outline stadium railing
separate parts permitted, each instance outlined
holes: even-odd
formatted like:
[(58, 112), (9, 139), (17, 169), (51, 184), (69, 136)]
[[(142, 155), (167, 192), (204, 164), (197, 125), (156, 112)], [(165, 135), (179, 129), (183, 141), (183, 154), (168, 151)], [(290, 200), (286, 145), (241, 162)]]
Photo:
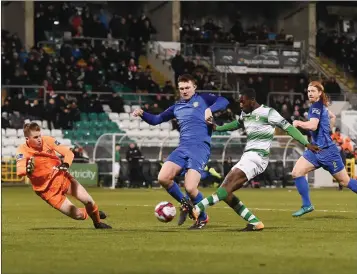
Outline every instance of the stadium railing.
[[(135, 138), (134, 134), (130, 133), (110, 133), (104, 134), (98, 138), (93, 151), (93, 163), (104, 162), (105, 168), (103, 169), (99, 168), (99, 175), (111, 176), (111, 188), (114, 188), (116, 183), (115, 172), (115, 148), (116, 144), (126, 145), (127, 140)], [(230, 135), (213, 135), (211, 145), (211, 160), (219, 164), (223, 176), (223, 164), (228, 154), (227, 150), (230, 150), (229, 156), (233, 157), (233, 162), (237, 162), (244, 150), (246, 142), (246, 137), (238, 134)], [(180, 143), (176, 133), (175, 137), (169, 134), (165, 137), (159, 140), (158, 136), (152, 137), (141, 135), (136, 137), (140, 140), (136, 142), (143, 155), (151, 162), (160, 162)], [(303, 147), (297, 143), (289, 136), (275, 136), (272, 145), (272, 153), (270, 159), (271, 162), (275, 162), (282, 161), (284, 167), (291, 169), (293, 165), (304, 151)]]
[(1, 162), (1, 180), (2, 182), (11, 183), (24, 183), (25, 181), (25, 177), (21, 177), (17, 176), (16, 171), (16, 159), (11, 157), (2, 157)]
[[(289, 92), (279, 92), (273, 91), (275, 92), (269, 92), (268, 96), (267, 97), (267, 103), (268, 107), (272, 102), (272, 99), (277, 96), (281, 96), (288, 97), (292, 103), (293, 101), (294, 103), (294, 97), (300, 97), (302, 102), (304, 101), (304, 95), (303, 93)], [(337, 93), (333, 94), (328, 94), (329, 97), (331, 101), (348, 101), (349, 99), (348, 95), (346, 93), (342, 93), (340, 94)]]
[[(46, 94), (47, 92), (45, 87), (44, 86), (34, 85), (2, 85), (1, 88), (6, 90), (7, 92), (7, 96), (10, 96), (13, 91), (14, 93), (14, 90), (18, 92), (19, 90), (23, 95), (24, 97), (29, 99), (32, 100), (36, 99), (44, 102), (45, 105), (46, 103)], [(39, 89), (43, 89), (43, 98), (39, 98), (38, 95)]]
[(101, 41), (104, 45), (104, 43), (108, 43), (111, 46), (115, 45), (114, 46), (118, 47), (121, 45), (126, 45), (126, 41), (122, 39), (106, 38), (83, 37), (70, 37), (67, 39), (63, 38), (59, 39), (40, 41), (36, 44), (38, 48), (45, 46), (46, 47), (52, 48), (54, 51), (59, 50), (63, 43), (67, 43), (72, 42), (75, 44), (77, 42), (85, 42), (87, 41), (93, 48), (95, 45), (96, 40), (97, 41)]
[(321, 78), (322, 75), (328, 78), (334, 76), (337, 80), (341, 86), (343, 90), (347, 91), (350, 90), (352, 91), (357, 89), (357, 80), (349, 73), (345, 70), (340, 67), (335, 61), (327, 57), (322, 53), (320, 52), (317, 57), (316, 51), (316, 47), (313, 45), (309, 45), (309, 54), (308, 63), (316, 70), (317, 70)]
[[(9, 95), (10, 95), (13, 90), (21, 90), (21, 91), (25, 97), (31, 100), (36, 99), (42, 101), (45, 106), (47, 102), (47, 96), (48, 96), (46, 88), (43, 86), (33, 86), (11, 85), (4, 85), (0, 87), (7, 90)], [(132, 103), (136, 103), (141, 104), (146, 101), (145, 99), (149, 98), (153, 98), (159, 96), (167, 96), (174, 97), (177, 95), (175, 94), (149, 93), (124, 92), (123, 92), (117, 92), (120, 96), (124, 96), (125, 101)], [(206, 93), (212, 93), (224, 96), (230, 93), (235, 99), (238, 95), (240, 91), (211, 90), (197, 90), (197, 92)], [(84, 93), (81, 91), (66, 91), (56, 90), (55, 93), (58, 94), (63, 94), (68, 99), (72, 95), (76, 96)], [(112, 92), (104, 92), (92, 91), (89, 93), (96, 95), (112, 95)], [(44, 90), (43, 98), (36, 97), (40, 88)], [(133, 100), (128, 99), (127, 101), (125, 98), (125, 96), (131, 96), (137, 98)]]
[(292, 92), (283, 92), (273, 91), (268, 93), (266, 104), (267, 102), (267, 106), (270, 106), (274, 97), (281, 96), (287, 97), (289, 98), (291, 102), (295, 102), (294, 97), (300, 97), (302, 102), (304, 101), (304, 94), (300, 93)]
[(229, 50), (237, 53), (241, 50), (253, 50), (258, 55), (266, 51), (273, 50), (277, 51), (279, 55), (283, 51), (297, 51), (301, 53), (303, 50), (300, 48), (295, 48), (291, 46), (268, 45), (263, 43), (248, 44), (244, 46), (240, 46), (239, 43), (187, 43), (183, 42), (179, 43), (173, 42), (171, 46), (169, 45), (166, 47), (162, 46), (159, 41), (152, 41), (149, 45), (149, 50), (156, 52), (157, 54), (161, 56), (163, 60), (169, 60), (173, 58), (179, 49), (184, 56), (199, 56), (205, 59), (215, 60), (214, 54), (216, 50)]

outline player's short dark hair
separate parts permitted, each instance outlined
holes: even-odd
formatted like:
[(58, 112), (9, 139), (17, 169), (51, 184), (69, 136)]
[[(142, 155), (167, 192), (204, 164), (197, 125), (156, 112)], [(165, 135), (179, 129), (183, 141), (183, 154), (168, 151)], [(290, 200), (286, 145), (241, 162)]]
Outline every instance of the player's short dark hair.
[(36, 123), (34, 122), (30, 122), (32, 123), (25, 123), (23, 129), (24, 135), (25, 137), (29, 137), (31, 131), (39, 131), (41, 130), (40, 126)]
[(180, 75), (178, 78), (178, 83), (181, 82), (186, 82), (186, 83), (191, 81), (194, 84), (196, 84), (196, 80), (195, 79), (192, 75), (188, 74), (182, 74), (184, 75)]
[(254, 89), (250, 88), (245, 88), (240, 92), (242, 96), (243, 95), (247, 96), (248, 99), (253, 100), (251, 99), (256, 99), (256, 93)]

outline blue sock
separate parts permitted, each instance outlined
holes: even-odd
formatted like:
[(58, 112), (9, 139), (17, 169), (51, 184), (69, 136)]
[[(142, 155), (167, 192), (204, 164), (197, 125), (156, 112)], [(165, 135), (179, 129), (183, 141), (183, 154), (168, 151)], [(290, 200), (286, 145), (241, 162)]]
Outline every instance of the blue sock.
[(174, 181), (172, 185), (172, 186), (165, 190), (167, 190), (167, 191), (176, 201), (181, 202), (181, 201), (184, 196), (184, 194), (182, 193), (180, 188), (178, 184)]
[(311, 203), (309, 195), (309, 186), (305, 176), (300, 177), (296, 178), (295, 177), (294, 181), (297, 189), (302, 198), (303, 207), (306, 207), (311, 206)]
[(349, 183), (348, 183), (347, 187), (353, 191), (355, 193), (357, 193), (357, 180), (355, 179), (350, 179)]
[[(204, 199), (204, 197), (202, 193), (200, 191), (197, 196), (193, 199), (192, 200), (193, 204), (195, 205)], [(202, 211), (199, 216), (199, 220), (202, 221), (206, 220), (207, 218), (207, 214), (203, 211)]]

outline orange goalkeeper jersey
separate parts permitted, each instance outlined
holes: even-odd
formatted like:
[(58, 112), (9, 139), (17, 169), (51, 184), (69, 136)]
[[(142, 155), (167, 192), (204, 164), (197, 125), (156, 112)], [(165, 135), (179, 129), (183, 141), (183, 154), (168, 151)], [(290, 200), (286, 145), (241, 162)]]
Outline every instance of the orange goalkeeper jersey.
[(26, 143), (19, 146), (16, 153), (17, 169), (17, 176), (27, 176), (26, 169), (27, 161), (32, 157), (34, 157), (34, 170), (31, 175), (27, 175), (30, 180), (34, 191), (42, 191), (46, 189), (48, 185), (56, 176), (57, 171), (53, 168), (61, 164), (61, 159), (56, 155), (56, 151), (64, 157), (64, 162), (70, 164), (71, 166), (74, 156), (71, 150), (67, 147), (61, 144), (52, 137), (48, 136), (41, 136), (43, 145), (42, 151), (38, 151), (31, 148)]

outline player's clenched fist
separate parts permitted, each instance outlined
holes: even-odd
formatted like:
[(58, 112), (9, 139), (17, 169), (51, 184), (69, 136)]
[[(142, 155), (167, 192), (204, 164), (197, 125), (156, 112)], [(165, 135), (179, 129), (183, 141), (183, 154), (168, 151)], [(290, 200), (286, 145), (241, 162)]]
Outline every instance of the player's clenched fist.
[(132, 115), (135, 117), (141, 117), (143, 115), (144, 111), (141, 109), (137, 109), (133, 111)]
[(33, 173), (35, 167), (34, 164), (34, 157), (31, 157), (31, 158), (27, 160), (26, 168), (26, 172), (29, 176), (30, 175)]

